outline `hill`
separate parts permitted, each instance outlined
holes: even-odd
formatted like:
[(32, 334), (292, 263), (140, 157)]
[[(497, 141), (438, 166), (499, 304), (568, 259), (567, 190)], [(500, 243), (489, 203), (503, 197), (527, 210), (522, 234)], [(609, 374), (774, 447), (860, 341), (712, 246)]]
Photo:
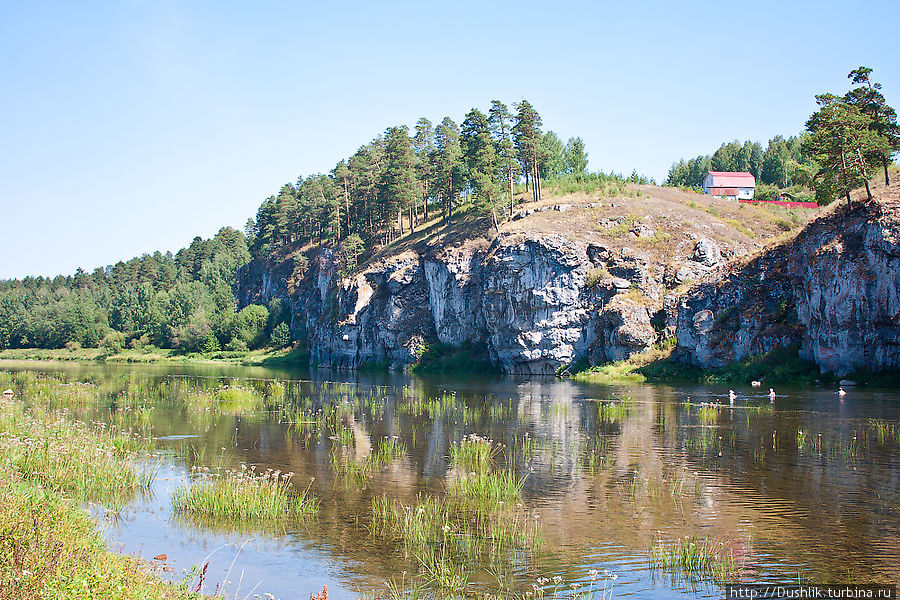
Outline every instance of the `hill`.
[(511, 219), (495, 228), (489, 215), (464, 206), (453, 223), (446, 226), (436, 220), (378, 250), (353, 273), (348, 272), (342, 254), (333, 248), (292, 247), (266, 261), (256, 260), (239, 272), (236, 293), (241, 306), (279, 299), (291, 306), (293, 335), (307, 344), (313, 363), (351, 369), (370, 362), (403, 368), (416, 364), (421, 353), (436, 345), (456, 347), (464, 345), (506, 372), (549, 374), (578, 360), (599, 363), (624, 359), (675, 335), (677, 299), (693, 283), (717, 278), (730, 262), (760, 251), (766, 245), (796, 231), (817, 212), (755, 206), (673, 189), (633, 184), (596, 189), (554, 190), (548, 184), (542, 202), (521, 202)]

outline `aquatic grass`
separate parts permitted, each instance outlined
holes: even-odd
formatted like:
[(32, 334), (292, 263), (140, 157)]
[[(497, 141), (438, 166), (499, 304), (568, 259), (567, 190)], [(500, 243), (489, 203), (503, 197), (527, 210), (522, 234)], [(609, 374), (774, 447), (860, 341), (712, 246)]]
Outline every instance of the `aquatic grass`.
[[(618, 576), (605, 570), (601, 573), (598, 569), (593, 569), (588, 572), (591, 581), (587, 586), (580, 583), (566, 584), (562, 577), (557, 575), (551, 578), (545, 577), (538, 577), (532, 585), (532, 590), (524, 595), (524, 599), (533, 598), (539, 600), (565, 598), (569, 600), (611, 600), (613, 595), (613, 585)], [(602, 582), (602, 588), (598, 583), (599, 578)]]
[(700, 420), (703, 423), (709, 424), (716, 423), (719, 421), (720, 416), (723, 406), (718, 404), (702, 403), (698, 412)]
[(100, 392), (95, 384), (87, 382), (64, 382), (47, 378), (41, 378), (27, 388), (29, 395), (33, 401), (43, 403), (57, 407), (91, 405), (96, 404), (100, 398)]
[(667, 542), (655, 539), (649, 551), (649, 561), (651, 569), (659, 569), (682, 575), (689, 579), (694, 579), (708, 577), (717, 582), (734, 581), (741, 571), (734, 556), (734, 550), (723, 541), (693, 536)]
[(633, 404), (632, 398), (628, 398), (623, 401), (616, 401), (602, 402), (597, 405), (598, 419), (605, 422), (625, 421)]
[(454, 444), (450, 449), (451, 464), (463, 470), (477, 472), (486, 472), (491, 468), (492, 460), (499, 450), (490, 439), (475, 434), (471, 434), (461, 440), (459, 444)]
[(56, 415), (41, 414), (35, 411), (26, 415), (21, 407), (5, 399), (0, 399), (0, 457), (23, 479), (36, 485), (81, 500), (104, 500), (115, 503), (123, 502), (137, 493), (148, 491), (155, 475), (153, 467), (138, 467), (135, 463), (139, 451), (148, 450), (152, 443), (129, 431), (109, 427), (102, 423), (93, 429), (83, 422), (71, 421)]
[(195, 468), (197, 479), (173, 493), (172, 502), (173, 510), (177, 513), (187, 513), (204, 517), (243, 520), (273, 521), (283, 519), (303, 520), (313, 516), (317, 510), (317, 500), (309, 494), (309, 487), (302, 493), (294, 493), (290, 480), (293, 474), (270, 470), (258, 473), (255, 468), (243, 466), (239, 469), (212, 470)]
[(446, 545), (441, 545), (439, 552), (424, 552), (417, 554), (416, 558), (424, 571), (426, 583), (445, 591), (454, 594), (461, 592), (468, 583), (468, 577), (463, 564), (449, 555)]
[(241, 415), (261, 411), (264, 407), (264, 400), (254, 389), (236, 384), (231, 384), (218, 387), (211, 390), (194, 388), (183, 395), (183, 402), (185, 407), (193, 411), (213, 411), (228, 415)]
[(541, 546), (541, 529), (539, 519), (529, 514), (522, 504), (496, 504), (489, 508), (484, 505), (476, 506), (456, 503), (453, 498), (438, 498), (419, 494), (413, 503), (408, 504), (385, 497), (372, 499), (373, 533), (398, 542), (407, 553), (420, 557), (426, 550), (446, 549), (456, 557), (464, 556), (472, 560), (480, 556), (497, 558), (499, 554), (511, 549), (523, 549), (534, 551)]
[(335, 445), (332, 449), (329, 461), (335, 473), (343, 477), (349, 483), (361, 483), (373, 477), (376, 472), (385, 467), (393, 461), (406, 457), (407, 449), (404, 443), (396, 437), (385, 437), (369, 455), (362, 457), (355, 456), (353, 449), (349, 444)]
[(527, 475), (520, 478), (510, 471), (497, 473), (469, 472), (450, 479), (446, 483), (447, 492), (451, 497), (473, 501), (504, 502), (513, 502), (521, 500), (522, 492)]
[(880, 445), (884, 445), (889, 441), (893, 441), (900, 444), (900, 425), (895, 424), (882, 419), (869, 419), (867, 423), (869, 428), (874, 430), (877, 438)]
[(684, 443), (685, 450), (689, 455), (702, 456), (709, 452), (721, 452), (723, 443), (723, 438), (718, 428), (704, 427), (697, 432), (686, 437)]

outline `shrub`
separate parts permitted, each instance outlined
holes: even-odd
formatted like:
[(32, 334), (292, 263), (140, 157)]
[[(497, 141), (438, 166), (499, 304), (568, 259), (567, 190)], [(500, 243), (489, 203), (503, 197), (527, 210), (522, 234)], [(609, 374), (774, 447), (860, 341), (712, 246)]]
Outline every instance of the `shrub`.
[(111, 331), (105, 335), (101, 343), (102, 348), (107, 352), (111, 354), (114, 354), (120, 351), (124, 348), (125, 340), (125, 334), (115, 331)]
[(292, 341), (292, 335), (289, 326), (284, 322), (280, 322), (273, 330), (271, 336), (271, 345), (276, 348), (282, 348), (290, 345)]

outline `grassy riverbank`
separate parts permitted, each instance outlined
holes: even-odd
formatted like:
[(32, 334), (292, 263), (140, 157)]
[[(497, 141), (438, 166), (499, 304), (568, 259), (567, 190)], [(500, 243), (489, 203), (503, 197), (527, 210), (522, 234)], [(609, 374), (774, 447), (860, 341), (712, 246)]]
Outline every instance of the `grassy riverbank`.
[(718, 369), (705, 369), (692, 365), (676, 362), (673, 358), (674, 340), (670, 339), (628, 359), (604, 365), (579, 369), (577, 364), (570, 369), (572, 379), (591, 383), (640, 383), (749, 384), (753, 381), (760, 381), (766, 384), (821, 385), (837, 385), (841, 379), (851, 379), (859, 384), (877, 387), (894, 386), (900, 383), (900, 371), (878, 373), (858, 372), (841, 377), (821, 372), (816, 364), (800, 357), (796, 348), (780, 349), (764, 354), (753, 356)]
[(0, 520), (0, 598), (80, 600), (194, 599), (202, 596), (190, 592), (187, 585), (170, 585), (152, 574), (148, 566), (131, 557), (108, 552), (93, 521), (76, 500), (97, 500), (116, 505), (133, 495), (147, 490), (153, 474), (138, 468), (132, 463), (139, 450), (146, 450), (148, 443), (126, 432), (95, 431), (83, 424), (68, 421), (34, 407), (27, 413), (15, 399), (0, 398)]
[(173, 350), (149, 346), (137, 349), (123, 349), (111, 354), (107, 349), (97, 348), (57, 349), (8, 349), (0, 351), (0, 360), (60, 361), (146, 364), (194, 364), (215, 363), (254, 366), (308, 366), (308, 356), (301, 348), (271, 349), (264, 349), (248, 351), (219, 351), (207, 353), (182, 353)]
[(673, 360), (674, 340), (670, 339), (626, 360), (576, 371), (572, 376), (574, 380), (598, 383), (617, 383), (670, 382), (703, 384), (724, 383), (739, 383), (748, 384), (752, 381), (762, 381), (772, 384), (804, 384), (817, 383), (828, 384), (836, 381), (833, 376), (820, 373), (815, 363), (799, 358), (796, 349), (777, 350), (763, 355), (754, 356), (719, 369), (705, 369)]

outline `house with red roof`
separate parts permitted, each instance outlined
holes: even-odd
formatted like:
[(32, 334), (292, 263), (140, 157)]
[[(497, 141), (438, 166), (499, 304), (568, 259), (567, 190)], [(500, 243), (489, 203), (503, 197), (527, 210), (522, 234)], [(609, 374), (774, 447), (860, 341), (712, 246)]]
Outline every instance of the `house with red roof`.
[(745, 172), (724, 172), (710, 171), (704, 180), (703, 185), (704, 193), (717, 196), (723, 196), (735, 200), (752, 200), (755, 188), (755, 179), (752, 174)]

